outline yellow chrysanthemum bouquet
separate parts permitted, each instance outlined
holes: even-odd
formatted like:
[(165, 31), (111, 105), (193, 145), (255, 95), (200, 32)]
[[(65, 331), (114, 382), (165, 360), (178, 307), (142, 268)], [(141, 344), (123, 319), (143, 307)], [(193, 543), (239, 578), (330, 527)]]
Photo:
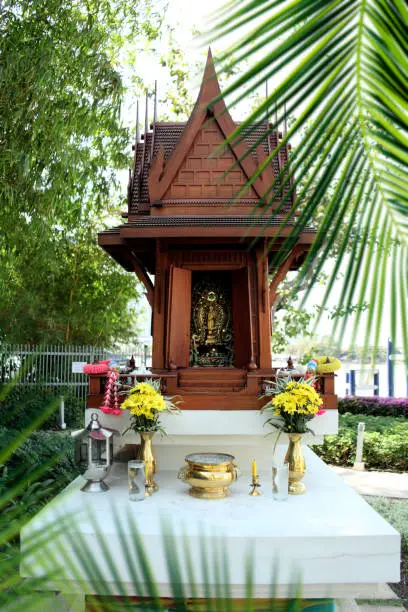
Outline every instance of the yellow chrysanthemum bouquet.
[(294, 380), (285, 378), (277, 378), (275, 382), (270, 382), (271, 388), (267, 391), (263, 397), (273, 396), (261, 409), (261, 413), (272, 413), (272, 416), (265, 422), (281, 432), (302, 434), (308, 432), (313, 433), (306, 424), (314, 417), (324, 414), (325, 410), (321, 410), (323, 400), (313, 387), (314, 378)]
[(126, 431), (132, 429), (137, 432), (155, 432), (159, 431), (163, 434), (167, 434), (160, 421), (160, 414), (164, 412), (179, 414), (180, 412), (177, 406), (177, 402), (173, 402), (174, 398), (166, 397), (161, 394), (160, 385), (160, 379), (150, 379), (140, 383), (126, 392), (128, 396), (122, 403), (120, 407), (123, 410), (128, 410), (130, 414), (131, 425)]

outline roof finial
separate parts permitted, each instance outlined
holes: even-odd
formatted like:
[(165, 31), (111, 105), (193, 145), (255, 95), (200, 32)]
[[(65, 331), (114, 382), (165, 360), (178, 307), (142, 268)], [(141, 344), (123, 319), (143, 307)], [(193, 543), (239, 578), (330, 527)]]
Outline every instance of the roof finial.
[(157, 80), (155, 80), (154, 95), (154, 106), (153, 123), (152, 128), (153, 130), (151, 142), (151, 146), (150, 159), (154, 158), (153, 157), (154, 148), (155, 132), (155, 126), (157, 118)]
[(265, 85), (265, 89), (266, 107), (266, 120), (268, 123), (268, 113), (269, 115), (268, 108), (268, 100), (269, 96), (268, 85), (268, 81), (266, 78)]
[(154, 108), (153, 123), (155, 123), (157, 119), (157, 80), (155, 80), (154, 95)]
[(266, 78), (265, 85), (266, 109), (265, 111), (266, 115), (266, 138), (267, 142), (268, 154), (272, 153), (271, 152), (270, 140), (269, 135), (269, 113), (268, 102), (269, 96), (268, 85), (268, 81)]
[(139, 143), (140, 139), (139, 119), (139, 100), (137, 100), (136, 103), (136, 145)]
[(144, 139), (146, 143), (146, 135), (148, 131), (149, 126), (148, 125), (148, 90), (146, 90), (145, 107), (145, 134)]
[(284, 138), (286, 138), (287, 134), (287, 116), (286, 103), (284, 103)]
[(145, 158), (147, 141), (148, 123), (148, 92), (146, 89), (145, 110), (145, 126), (144, 135), (142, 136), (143, 140), (143, 149), (141, 163), (140, 180), (141, 182), (141, 177), (143, 176), (145, 163)]
[[(276, 144), (277, 148), (279, 146), (280, 134), (278, 122), (278, 108), (276, 100), (275, 102), (274, 115), (274, 119), (276, 138)], [(276, 158), (278, 166), (278, 170), (280, 173), (281, 166), (280, 153), (276, 154)]]
[(214, 105), (213, 100), (219, 97), (221, 93), (216, 72), (210, 46), (208, 49), (207, 58), (200, 90), (199, 99), (200, 97), (200, 105), (206, 107), (210, 110)]

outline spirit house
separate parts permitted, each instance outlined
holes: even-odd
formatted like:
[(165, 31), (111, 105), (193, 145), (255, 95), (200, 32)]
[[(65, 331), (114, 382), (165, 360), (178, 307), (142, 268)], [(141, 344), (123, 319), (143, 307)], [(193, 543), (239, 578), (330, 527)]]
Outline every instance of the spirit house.
[[(99, 245), (128, 271), (134, 271), (145, 287), (147, 298), (151, 306), (153, 343), (152, 372), (162, 378), (168, 393), (183, 396), (183, 409), (259, 409), (259, 396), (263, 382), (273, 376), (271, 348), (271, 309), (276, 296), (276, 287), (289, 270), (296, 270), (301, 264), (314, 237), (313, 229), (301, 234), (280, 270), (271, 269), (272, 254), (268, 250), (268, 241), (277, 234), (282, 220), (292, 204), (291, 196), (277, 214), (273, 210), (282, 204), (279, 198), (265, 211), (260, 205), (266, 197), (270, 201), (271, 187), (288, 160), (288, 148), (284, 147), (249, 187), (248, 182), (283, 137), (265, 121), (236, 143), (223, 144), (236, 128), (222, 98), (210, 51), (200, 91), (191, 116), (186, 123), (158, 122), (155, 115), (150, 130), (146, 119), (145, 134), (136, 138), (134, 164), (129, 183), (127, 223), (99, 234)], [(326, 407), (336, 407), (332, 375), (323, 380), (322, 390)], [(272, 248), (279, 249), (282, 240), (277, 239)], [(291, 229), (290, 220), (282, 235)]]
[[(276, 476), (285, 456), (284, 435), (275, 446), (264, 426), (267, 416), (259, 414), (259, 394), (275, 374), (271, 352), (271, 310), (280, 280), (301, 264), (314, 237), (313, 229), (300, 235), (280, 269), (275, 269), (267, 247), (282, 248), (276, 233), (293, 203), (288, 192), (266, 209), (260, 207), (287, 162), (288, 151), (285, 147), (248, 187), (248, 181), (281, 142), (281, 135), (265, 123), (257, 125), (237, 143), (224, 144), (236, 127), (223, 102), (210, 53), (198, 99), (188, 123), (164, 123), (155, 121), (136, 142), (126, 223), (100, 234), (99, 243), (124, 269), (135, 273), (144, 286), (152, 309), (153, 375), (160, 378), (166, 394), (182, 396), (182, 415), (175, 417), (161, 413), (168, 437), (156, 436), (155, 449), (159, 467), (160, 490), (139, 506), (130, 508), (126, 459), (140, 436), (126, 428), (130, 414), (103, 414), (102, 423), (118, 423), (127, 430), (96, 471), (95, 454), (86, 475), (99, 486), (115, 449), (117, 459), (107, 477), (110, 491), (101, 495), (83, 494), (84, 479), (79, 477), (22, 528), (20, 540), (24, 552), (20, 576), (40, 581), (43, 589), (62, 592), (60, 599), (76, 610), (106, 609), (113, 600), (135, 610), (157, 609), (159, 596), (165, 610), (204, 609), (207, 600), (216, 609), (220, 598), (233, 610), (244, 610), (247, 603), (249, 560), (251, 597), (257, 610), (286, 609), (293, 605), (316, 612), (335, 612), (334, 597), (351, 601), (356, 597), (384, 597), (384, 584), (399, 580), (401, 536), (311, 450), (305, 447), (307, 496), (295, 496), (287, 503), (276, 501), (278, 477), (272, 486), (272, 464)], [(85, 417), (89, 430), (96, 430), (97, 409), (104, 402), (118, 404), (117, 383), (120, 372), (111, 368), (105, 390), (106, 364), (90, 366), (90, 390)], [(326, 413), (315, 420), (309, 442), (322, 443), (324, 434), (337, 432), (337, 409), (333, 374), (322, 374), (318, 379)], [(133, 560), (141, 556), (140, 541), (149, 565), (154, 568), (155, 598), (147, 597), (151, 590), (143, 579), (136, 580)], [(305, 470), (298, 432), (292, 432), (290, 447), (298, 442), (289, 473), (296, 482)], [(148, 468), (142, 479), (151, 493), (154, 458), (151, 447), (145, 457)], [(90, 559), (98, 571), (96, 581), (87, 575), (83, 559)], [(63, 517), (70, 517), (59, 533), (53, 527)], [(122, 373), (126, 381), (145, 375)], [(280, 492), (285, 498), (288, 485), (286, 480)], [(234, 458), (243, 473), (239, 480)], [(135, 494), (132, 470), (130, 495)], [(140, 433), (151, 440), (152, 431)], [(224, 499), (233, 480), (230, 498)], [(113, 559), (119, 572), (112, 573)], [(290, 219), (284, 231), (292, 229)], [(128, 542), (133, 546), (130, 560)], [(191, 485), (189, 496), (184, 483)]]

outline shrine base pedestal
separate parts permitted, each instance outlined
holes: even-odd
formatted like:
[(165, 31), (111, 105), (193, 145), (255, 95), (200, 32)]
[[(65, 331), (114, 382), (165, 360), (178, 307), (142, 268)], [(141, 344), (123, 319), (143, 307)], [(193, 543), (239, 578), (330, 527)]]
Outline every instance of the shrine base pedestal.
[[(180, 554), (185, 542), (192, 554), (192, 567), (197, 583), (195, 592), (186, 575), (182, 577), (185, 597), (205, 597), (200, 550), (205, 545), (210, 561), (209, 581), (214, 586), (223, 582), (210, 558), (218, 552), (221, 543), (228, 557), (228, 569), (232, 598), (239, 601), (246, 596), (246, 559), (250, 554), (253, 571), (253, 596), (261, 602), (270, 597), (272, 576), (277, 581), (275, 597), (288, 599), (297, 595), (294, 583), (302, 582), (301, 599), (343, 599), (368, 596), (372, 597), (378, 583), (399, 581), (400, 535), (310, 450), (305, 448), (307, 471), (304, 480), (308, 493), (302, 496), (290, 496), (287, 502), (277, 502), (272, 499), (270, 470), (262, 470), (260, 474), (263, 496), (254, 498), (249, 496), (250, 473), (244, 471), (241, 479), (232, 485), (230, 498), (213, 501), (194, 499), (187, 494), (187, 485), (177, 480), (175, 471), (167, 469), (163, 452), (157, 478), (160, 488), (156, 494), (139, 503), (129, 502), (125, 464), (116, 464), (107, 480), (111, 489), (106, 493), (95, 495), (80, 492), (83, 478), (79, 477), (61, 494), (29, 522), (20, 535), (23, 550), (30, 535), (64, 521), (64, 527), (58, 541), (49, 544), (55, 563), (64, 569), (64, 579), (49, 584), (50, 590), (62, 590), (68, 593), (100, 593), (97, 580), (88, 585), (77, 579), (81, 574), (79, 561), (81, 542), (85, 542), (101, 565), (101, 581), (109, 584), (110, 592), (117, 595), (137, 596), (121, 541), (121, 533), (130, 540), (133, 535), (126, 517), (129, 511), (136, 525), (149, 556), (161, 598), (172, 597), (163, 532), (163, 521), (171, 523), (172, 532)], [(43, 560), (48, 545), (45, 541), (43, 551), (37, 549), (21, 568), (22, 575), (28, 579), (44, 574)], [(99, 533), (105, 537), (120, 577), (120, 585), (113, 580), (109, 566), (104, 559)], [(59, 553), (58, 544), (62, 545), (64, 554)]]

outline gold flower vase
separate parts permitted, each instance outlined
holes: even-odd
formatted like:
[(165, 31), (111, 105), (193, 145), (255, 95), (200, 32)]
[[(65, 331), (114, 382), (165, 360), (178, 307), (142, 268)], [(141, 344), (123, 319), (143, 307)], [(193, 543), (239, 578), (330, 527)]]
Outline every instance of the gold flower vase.
[(302, 434), (288, 434), (289, 440), (289, 446), (285, 458), (285, 463), (289, 463), (289, 494), (296, 495), (305, 493), (306, 489), (305, 485), (300, 482), (306, 471), (306, 465), (303, 454), (301, 442), (302, 438)]
[(145, 465), (145, 490), (147, 497), (159, 489), (158, 485), (154, 480), (154, 476), (157, 471), (157, 460), (153, 450), (152, 439), (155, 432), (140, 432), (141, 442), (138, 455), (138, 458), (144, 461)]

